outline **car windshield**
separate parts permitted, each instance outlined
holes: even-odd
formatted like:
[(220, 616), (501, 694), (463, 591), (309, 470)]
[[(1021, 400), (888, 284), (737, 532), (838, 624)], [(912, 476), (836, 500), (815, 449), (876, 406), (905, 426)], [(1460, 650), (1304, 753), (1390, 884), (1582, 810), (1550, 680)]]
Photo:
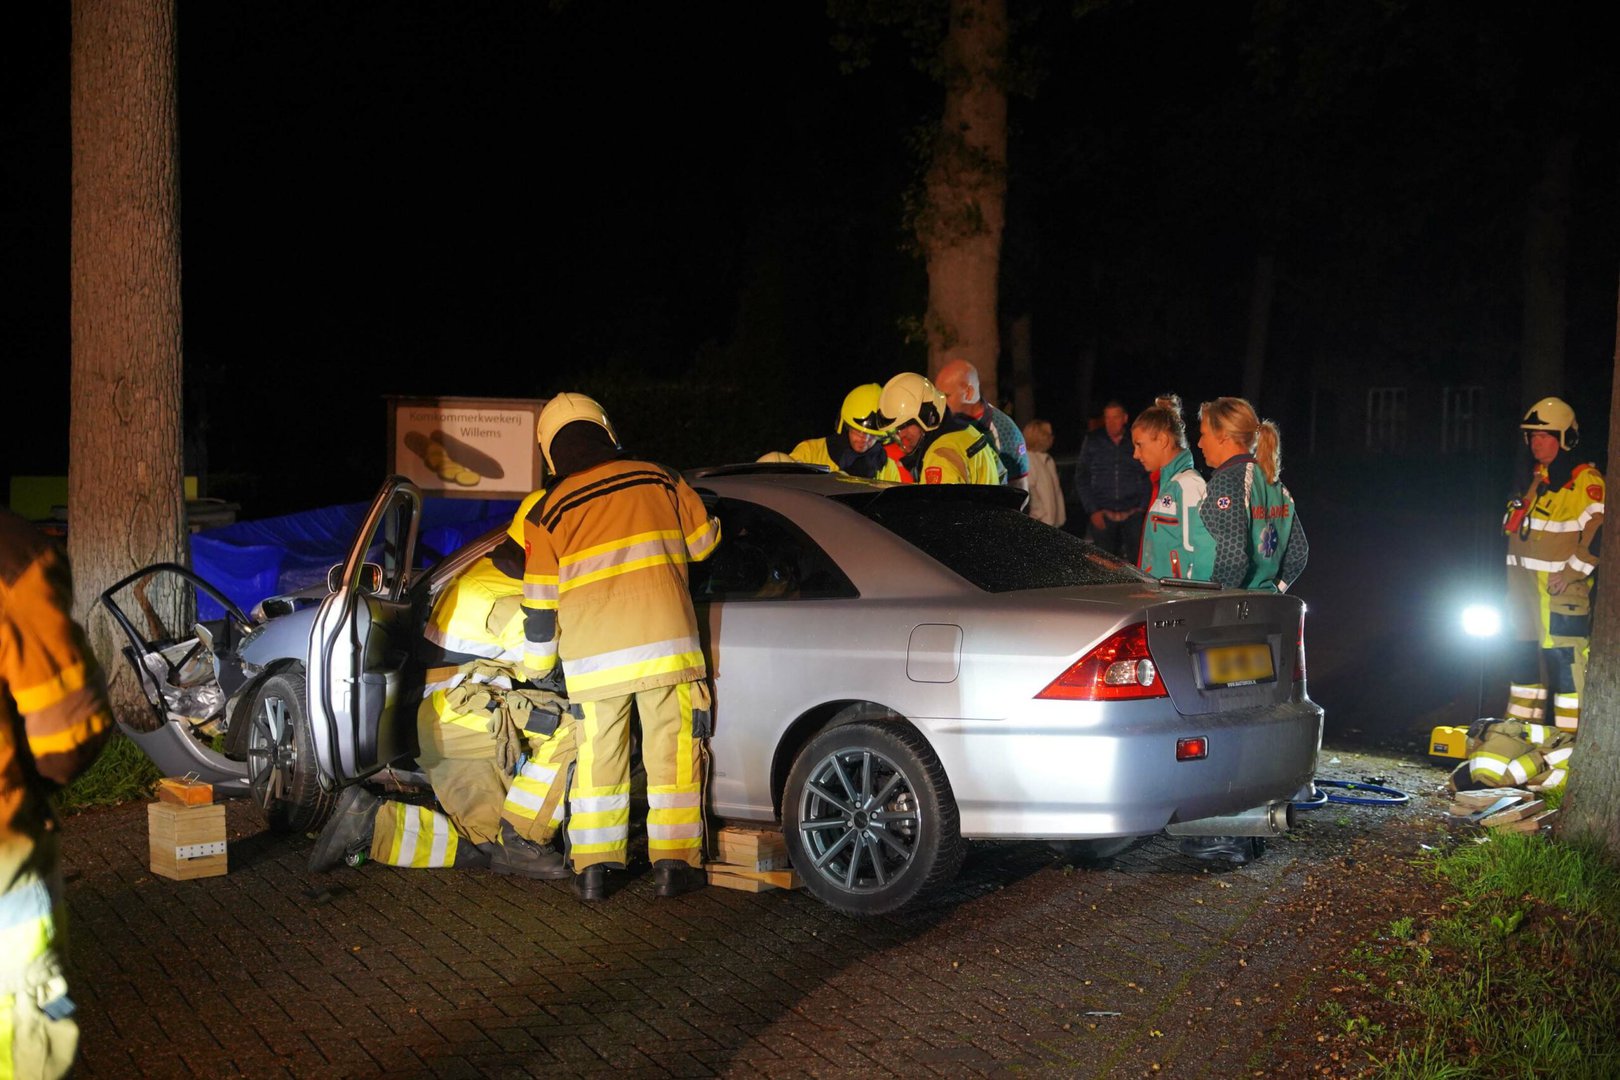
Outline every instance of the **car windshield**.
[(1028, 517), (1006, 497), (992, 497), (1007, 490), (918, 486), (890, 489), (880, 495), (847, 500), (872, 521), (882, 525), (978, 587), (991, 593), (1056, 587), (1138, 583), (1146, 579), (1135, 568), (1078, 537)]

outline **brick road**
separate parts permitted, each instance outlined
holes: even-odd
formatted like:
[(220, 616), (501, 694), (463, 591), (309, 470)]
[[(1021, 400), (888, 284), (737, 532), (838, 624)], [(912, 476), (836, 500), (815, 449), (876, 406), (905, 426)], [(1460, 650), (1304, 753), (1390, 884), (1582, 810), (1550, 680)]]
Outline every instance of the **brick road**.
[(1234, 1076), (1256, 1059), (1327, 946), (1280, 916), (1307, 873), (1338, 868), (1398, 815), (1387, 810), (1316, 813), (1254, 866), (1212, 874), (1157, 840), (1105, 870), (1072, 869), (1042, 844), (974, 844), (957, 885), (922, 908), (879, 920), (846, 920), (803, 892), (736, 893), (717, 889), (657, 902), (645, 875), (598, 907), (579, 905), (564, 883), (529, 882), (469, 871), (409, 871), (371, 865), (314, 877), (304, 867), (310, 840), (268, 835), (248, 804), (229, 805), (231, 871), (228, 876), (178, 883), (148, 873), (145, 806), (133, 805), (69, 818), (64, 848), (85, 1076), (684, 1076), (1153, 1075)]

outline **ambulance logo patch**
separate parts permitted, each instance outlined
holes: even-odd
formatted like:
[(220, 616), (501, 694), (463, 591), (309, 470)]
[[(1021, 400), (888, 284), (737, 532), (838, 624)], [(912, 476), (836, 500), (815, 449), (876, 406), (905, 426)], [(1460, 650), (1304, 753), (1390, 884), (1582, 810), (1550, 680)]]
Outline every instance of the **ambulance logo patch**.
[(1604, 497), (1604, 489), (1602, 485), (1590, 485), (1586, 488), (1586, 492), (1589, 498), (1594, 501), (1602, 501)]
[(1259, 549), (1262, 556), (1269, 558), (1276, 553), (1280, 540), (1279, 533), (1275, 525), (1269, 524), (1261, 532), (1259, 539)]
[(1216, 505), (1217, 509), (1222, 511), (1230, 509), (1232, 504), (1232, 500), (1230, 496), (1222, 495), (1216, 499)]
[(1167, 513), (1173, 512), (1175, 508), (1174, 498), (1170, 495), (1166, 494), (1160, 497), (1156, 505), (1161, 510)]
[(942, 484), (942, 467), (934, 466), (924, 468), (924, 483), (929, 484)]

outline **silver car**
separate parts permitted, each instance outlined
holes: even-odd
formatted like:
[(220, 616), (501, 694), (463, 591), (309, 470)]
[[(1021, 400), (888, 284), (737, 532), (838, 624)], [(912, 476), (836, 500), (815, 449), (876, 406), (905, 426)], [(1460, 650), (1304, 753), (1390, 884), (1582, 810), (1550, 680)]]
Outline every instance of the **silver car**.
[[(714, 557), (690, 569), (716, 707), (708, 806), (716, 819), (782, 823), (793, 864), (818, 898), (849, 914), (888, 913), (956, 874), (967, 838), (1063, 840), (1080, 855), (1102, 856), (1153, 834), (1267, 836), (1288, 828), (1290, 799), (1312, 779), (1323, 713), (1306, 695), (1302, 602), (1290, 596), (1154, 581), (1078, 538), (1025, 517), (1014, 489), (972, 486), (894, 486), (787, 464), (716, 467), (687, 474), (724, 526)], [(131, 734), (168, 774), (192, 773), (257, 800), (275, 829), (317, 828), (343, 786), (364, 780), (412, 787), (417, 693), (412, 657), (434, 593), (500, 539), (497, 531), (428, 569), (413, 566), (420, 492), (396, 476), (385, 482), (345, 562), (331, 571), (328, 595), (276, 598), (177, 640), (141, 638), (109, 592), (104, 599), (131, 637), (130, 656), (152, 700), (159, 731)]]

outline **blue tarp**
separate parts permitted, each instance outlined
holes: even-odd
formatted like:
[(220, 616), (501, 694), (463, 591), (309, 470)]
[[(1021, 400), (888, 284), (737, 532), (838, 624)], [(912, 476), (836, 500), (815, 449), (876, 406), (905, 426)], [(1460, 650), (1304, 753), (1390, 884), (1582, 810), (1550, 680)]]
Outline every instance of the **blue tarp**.
[[(193, 570), (246, 611), (267, 596), (293, 591), (325, 580), (329, 568), (344, 559), (371, 504), (351, 503), (255, 521), (240, 522), (192, 534), (190, 546)], [(510, 520), (518, 505), (517, 500), (475, 500), (428, 498), (423, 500), (423, 516), (419, 528), (419, 561), (429, 564), (461, 547), (491, 529)], [(210, 597), (198, 595), (198, 618), (218, 618), (224, 613)]]

